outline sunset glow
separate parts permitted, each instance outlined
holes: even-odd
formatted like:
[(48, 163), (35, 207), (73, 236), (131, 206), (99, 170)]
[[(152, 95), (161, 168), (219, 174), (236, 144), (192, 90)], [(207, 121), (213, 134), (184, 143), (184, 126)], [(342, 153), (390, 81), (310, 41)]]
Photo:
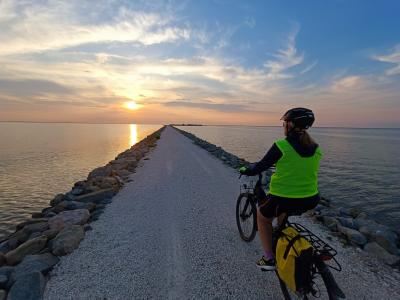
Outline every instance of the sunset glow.
[(130, 110), (135, 110), (139, 108), (140, 107), (137, 103), (133, 101), (128, 101), (130, 102), (126, 102), (124, 105), (124, 107)]
[(309, 107), (317, 113), (315, 126), (399, 127), (400, 101), (400, 19), (394, 13), (400, 11), (400, 2), (388, 0), (384, 5), (374, 1), (355, 0), (351, 1), (293, 1), (289, 6), (279, 1), (164, 1), (160, 0), (153, 5), (143, 1), (96, 1), (96, 5), (76, 0), (64, 1), (0, 0), (0, 65), (0, 121), (92, 122), (109, 123), (179, 123), (277, 125), (283, 112), (292, 107), (300, 106)]

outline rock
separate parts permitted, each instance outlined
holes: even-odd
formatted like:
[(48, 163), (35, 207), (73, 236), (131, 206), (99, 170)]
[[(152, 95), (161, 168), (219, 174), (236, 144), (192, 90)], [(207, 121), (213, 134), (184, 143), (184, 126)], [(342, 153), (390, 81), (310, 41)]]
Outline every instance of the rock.
[(325, 209), (321, 211), (320, 214), (322, 216), (336, 217), (340, 215), (339, 214), (338, 211), (337, 211), (333, 209)]
[(96, 204), (101, 203), (102, 200), (111, 198), (115, 195), (115, 191), (111, 188), (107, 189), (106, 189), (91, 193), (90, 193), (76, 197), (76, 199), (75, 200), (79, 202), (84, 202), (86, 203), (91, 202)]
[(75, 196), (82, 195), (80, 194), (84, 193), (84, 188), (79, 187), (75, 187), (71, 190), (71, 194)]
[(394, 232), (377, 230), (370, 235), (370, 240), (375, 242), (377, 243), (386, 250), (390, 253), (394, 255), (399, 255), (399, 250), (396, 245), (397, 240), (397, 236)]
[(6, 264), (6, 260), (4, 254), (5, 253), (0, 252), (0, 267), (1, 267)]
[(108, 176), (103, 178), (101, 184), (100, 183), (100, 188), (105, 189), (116, 187), (120, 186), (119, 185), (119, 181), (114, 177)]
[(329, 202), (328, 202), (322, 198), (319, 200), (319, 204), (325, 206), (325, 207), (329, 207)]
[(66, 227), (70, 225), (81, 225), (86, 224), (90, 216), (89, 210), (85, 209), (77, 209), (75, 210), (65, 211), (60, 213), (57, 215), (49, 219), (49, 223), (50, 229), (59, 231)]
[(7, 283), (8, 281), (8, 277), (4, 275), (0, 275), (0, 289), (6, 288)]
[(41, 233), (41, 235), (46, 236), (48, 240), (50, 240), (54, 238), (58, 233), (59, 231), (55, 229), (49, 229)]
[(47, 218), (51, 218), (57, 215), (57, 213), (53, 212), (49, 212), (45, 214), (46, 219)]
[(88, 178), (89, 179), (96, 177), (102, 177), (109, 176), (112, 171), (112, 167), (109, 165), (106, 166), (97, 168), (93, 170), (89, 173)]
[(14, 271), (11, 275), (11, 282), (13, 283), (23, 276), (27, 274), (36, 272), (40, 272), (45, 275), (59, 262), (59, 258), (55, 256), (50, 253), (43, 254), (35, 255), (30, 255), (26, 256), (24, 260), (19, 264), (15, 267)]
[(397, 244), (399, 241), (397, 234), (388, 227), (377, 223), (372, 221), (368, 222), (364, 222), (364, 225), (360, 227), (359, 231), (366, 236), (369, 240), (378, 243), (382, 247), (390, 253), (394, 255), (399, 255), (399, 249), (397, 248)]
[(32, 218), (37, 219), (43, 218), (43, 214), (40, 212), (35, 212), (37, 213), (33, 213), (31, 214)]
[(26, 225), (22, 230), (23, 231), (27, 234), (30, 235), (33, 233), (45, 231), (45, 230), (49, 229), (49, 225), (47, 219), (43, 222)]
[(338, 221), (336, 218), (327, 216), (323, 216), (325, 217), (322, 217), (322, 221), (324, 225), (328, 227), (329, 229), (333, 231), (337, 231), (337, 226), (339, 222)]
[(90, 224), (86, 224), (83, 226), (84, 232), (85, 232), (93, 230), (92, 226), (88, 225)]
[(52, 243), (51, 249), (53, 254), (59, 256), (67, 255), (68, 254), (78, 247), (81, 241), (84, 237), (84, 231), (82, 227), (77, 225), (73, 225), (66, 228), (61, 231), (54, 239)]
[(356, 208), (352, 207), (354, 208), (350, 208), (349, 211), (349, 215), (353, 218), (357, 218), (360, 214), (361, 213), (360, 209)]
[(346, 208), (340, 207), (338, 209), (340, 216), (345, 217), (350, 217), (350, 210)]
[(343, 226), (353, 229), (358, 229), (358, 227), (356, 223), (352, 218), (338, 217), (337, 219), (340, 223)]
[(6, 298), (7, 294), (5, 290), (1, 290), (0, 288), (0, 300), (6, 300)]
[(127, 170), (123, 169), (121, 170), (114, 170), (113, 173), (122, 178), (126, 178), (130, 176), (131, 174), (131, 172)]
[(0, 252), (4, 254), (11, 250), (12, 250), (9, 244), (9, 239), (5, 240), (0, 243)]
[(52, 207), (57, 205), (64, 200), (64, 194), (57, 194), (50, 202), (50, 206), (52, 206)]
[(19, 230), (11, 235), (8, 241), (8, 243), (9, 251), (14, 249), (18, 247), (21, 244), (27, 241), (30, 235), (30, 234), (23, 230)]
[(46, 223), (48, 220), (45, 218), (38, 218), (34, 219), (31, 219), (21, 223), (16, 226), (16, 229), (19, 230), (23, 228), (28, 225), (39, 223)]
[(326, 208), (322, 205), (318, 204), (314, 209), (314, 211), (319, 212), (325, 209)]
[(43, 275), (39, 272), (33, 272), (35, 273), (30, 273), (22, 276), (17, 280), (11, 288), (8, 295), (7, 300), (38, 300), (43, 298), (43, 296), (45, 285), (45, 279)]
[(10, 266), (4, 266), (0, 268), (0, 275), (6, 276), (8, 278), (10, 277), (15, 268)]
[(361, 246), (365, 245), (367, 242), (367, 240), (365, 236), (356, 230), (339, 225), (338, 226), (338, 231), (345, 235), (348, 240), (353, 243)]
[(53, 209), (54, 212), (59, 213), (66, 210), (86, 209), (90, 210), (88, 211), (94, 210), (95, 206), (95, 204), (91, 203), (87, 203), (75, 201), (63, 201), (60, 203), (55, 207)]
[(15, 249), (9, 252), (5, 255), (6, 260), (8, 265), (14, 265), (18, 263), (23, 260), (24, 257), (28, 255), (37, 253), (38, 252), (44, 248), (47, 242), (47, 237), (45, 236), (42, 236), (35, 238), (24, 243), (19, 246)]
[(356, 219), (359, 219), (357, 220), (362, 219), (367, 219), (368, 217), (368, 216), (365, 212), (361, 212), (357, 217)]
[(382, 260), (387, 264), (392, 266), (398, 264), (400, 261), (400, 257), (398, 256), (393, 255), (389, 253), (375, 242), (371, 242), (367, 244), (366, 244), (363, 250), (371, 254), (372, 254)]

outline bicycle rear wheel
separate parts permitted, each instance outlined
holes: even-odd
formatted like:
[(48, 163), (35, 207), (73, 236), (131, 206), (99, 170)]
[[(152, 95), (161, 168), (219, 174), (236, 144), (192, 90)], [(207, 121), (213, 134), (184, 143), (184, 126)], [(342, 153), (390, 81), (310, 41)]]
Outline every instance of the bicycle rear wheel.
[(321, 276), (327, 290), (329, 300), (334, 300), (342, 298), (343, 300), (345, 297), (345, 295), (341, 289), (340, 289), (335, 280), (327, 265), (321, 260), (320, 259), (316, 259), (315, 263), (316, 269), (317, 267), (318, 272)]
[(253, 200), (253, 195), (248, 193), (243, 193), (238, 196), (236, 207), (236, 219), (239, 232), (240, 236), (244, 241), (249, 242), (253, 240), (256, 234), (257, 220), (256, 210), (256, 206)]

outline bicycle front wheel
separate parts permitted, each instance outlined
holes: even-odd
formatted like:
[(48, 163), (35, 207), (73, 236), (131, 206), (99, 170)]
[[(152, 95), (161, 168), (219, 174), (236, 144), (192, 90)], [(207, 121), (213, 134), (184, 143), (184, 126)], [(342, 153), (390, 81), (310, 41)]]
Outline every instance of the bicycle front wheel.
[(254, 195), (247, 193), (243, 193), (238, 196), (236, 207), (236, 219), (239, 232), (240, 236), (244, 241), (249, 242), (253, 240), (256, 234), (257, 220), (256, 210), (256, 206), (253, 200)]

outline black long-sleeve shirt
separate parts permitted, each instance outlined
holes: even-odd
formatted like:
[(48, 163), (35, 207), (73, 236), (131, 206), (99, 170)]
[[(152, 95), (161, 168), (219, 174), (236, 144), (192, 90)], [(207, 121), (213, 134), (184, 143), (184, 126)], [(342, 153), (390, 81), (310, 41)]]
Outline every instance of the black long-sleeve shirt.
[[(274, 143), (262, 159), (258, 162), (251, 166), (249, 172), (248, 170), (248, 175), (252, 176), (260, 173), (266, 170), (276, 164), (283, 154), (275, 143)], [(286, 139), (300, 156), (304, 157), (308, 157), (313, 156), (319, 144), (315, 144), (308, 147), (305, 147), (300, 144), (300, 137), (298, 133), (293, 132), (286, 137)]]

